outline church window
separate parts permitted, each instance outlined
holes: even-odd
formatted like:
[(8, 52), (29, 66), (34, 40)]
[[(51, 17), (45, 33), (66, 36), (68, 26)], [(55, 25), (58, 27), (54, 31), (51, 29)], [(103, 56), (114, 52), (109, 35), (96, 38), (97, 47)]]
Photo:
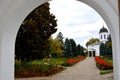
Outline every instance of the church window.
[(101, 38), (102, 40), (102, 36), (101, 34)]
[(106, 35), (104, 33), (104, 39), (106, 39)]

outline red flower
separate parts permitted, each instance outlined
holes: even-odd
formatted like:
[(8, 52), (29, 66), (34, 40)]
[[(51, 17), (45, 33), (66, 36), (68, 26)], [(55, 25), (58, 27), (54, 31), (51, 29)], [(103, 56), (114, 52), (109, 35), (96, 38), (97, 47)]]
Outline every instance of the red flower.
[(101, 57), (96, 56), (95, 59), (98, 64), (107, 68), (112, 68), (112, 65), (105, 61), (100, 58)]

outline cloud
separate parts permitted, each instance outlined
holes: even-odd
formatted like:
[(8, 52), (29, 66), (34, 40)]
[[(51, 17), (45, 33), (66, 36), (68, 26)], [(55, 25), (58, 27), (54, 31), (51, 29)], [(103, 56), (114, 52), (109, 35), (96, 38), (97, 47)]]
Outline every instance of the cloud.
[(104, 24), (106, 28), (106, 26), (105, 22), (103, 20), (97, 12), (87, 5), (83, 3), (73, 0), (53, 0), (55, 1), (50, 1), (50, 6), (51, 10), (50, 8), (51, 13), (52, 13), (57, 17), (55, 18), (59, 20), (57, 21), (58, 27), (58, 31), (52, 36), (54, 37), (59, 33), (57, 32), (62, 32), (64, 37), (72, 38), (78, 43), (76, 44), (80, 44), (84, 46), (85, 47), (86, 42), (92, 37), (98, 38), (99, 37), (98, 33), (100, 28), (102, 28), (103, 24)]

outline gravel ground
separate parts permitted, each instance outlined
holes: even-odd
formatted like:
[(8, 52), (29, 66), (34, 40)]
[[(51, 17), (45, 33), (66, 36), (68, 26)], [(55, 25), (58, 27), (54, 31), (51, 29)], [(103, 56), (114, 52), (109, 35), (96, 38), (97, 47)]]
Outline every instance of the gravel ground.
[(93, 57), (87, 57), (86, 59), (82, 61), (71, 67), (68, 67), (68, 68), (64, 70), (59, 73), (58, 73), (55, 75), (48, 77), (41, 77), (27, 78), (17, 78), (14, 80), (113, 80), (113, 74), (111, 73), (112, 74), (101, 75), (100, 76), (99, 71), (95, 64), (95, 61)]

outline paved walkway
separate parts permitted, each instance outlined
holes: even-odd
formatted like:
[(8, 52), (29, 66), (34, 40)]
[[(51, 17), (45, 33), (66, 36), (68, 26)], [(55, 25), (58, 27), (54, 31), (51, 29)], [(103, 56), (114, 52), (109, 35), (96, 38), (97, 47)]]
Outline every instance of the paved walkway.
[(85, 60), (78, 63), (72, 67), (70, 67), (59, 73), (55, 75), (48, 77), (42, 77), (28, 78), (14, 79), (17, 80), (113, 80), (113, 74), (101, 75), (99, 75), (99, 71), (96, 67), (94, 58), (91, 58), (89, 57), (85, 59)]

